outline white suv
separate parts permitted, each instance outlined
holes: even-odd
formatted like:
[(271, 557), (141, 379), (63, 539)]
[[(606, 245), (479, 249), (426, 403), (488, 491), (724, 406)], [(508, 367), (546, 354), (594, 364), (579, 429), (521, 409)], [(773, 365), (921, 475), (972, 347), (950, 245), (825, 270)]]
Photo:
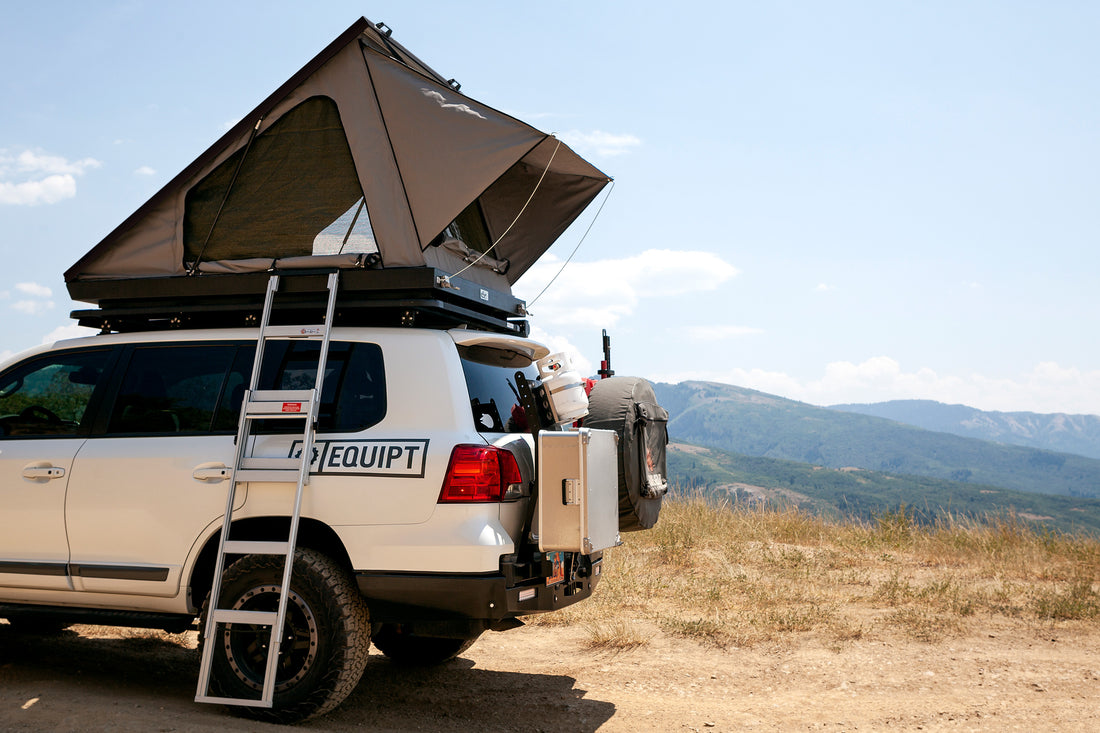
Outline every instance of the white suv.
[[(518, 627), (517, 616), (560, 608), (589, 596), (600, 577), (602, 547), (589, 552), (545, 552), (538, 549), (535, 442), (519, 399), (521, 375), (536, 380), (532, 362), (549, 351), (527, 338), (484, 331), (337, 326), (332, 333), (309, 484), (305, 490), (274, 709), (234, 708), (241, 713), (290, 723), (329, 710), (351, 692), (362, 674), (370, 641), (395, 662), (434, 663), (454, 657), (486, 630)], [(84, 623), (102, 623), (181, 630), (190, 628), (209, 600), (242, 396), (249, 381), (258, 331), (240, 328), (106, 334), (52, 344), (21, 355), (0, 369), (0, 615), (12, 624), (7, 633)], [(232, 625), (219, 638), (212, 671), (215, 691), (232, 699), (256, 694), (264, 678), (267, 629)], [(285, 540), (290, 518), (286, 484), (251, 483), (238, 490), (230, 540)], [(277, 603), (283, 558), (248, 554), (228, 559), (221, 606), (268, 611)], [(259, 388), (290, 389), (313, 385), (318, 341), (268, 341)], [(301, 454), (301, 429), (273, 419), (255, 429), (253, 455), (288, 458)]]

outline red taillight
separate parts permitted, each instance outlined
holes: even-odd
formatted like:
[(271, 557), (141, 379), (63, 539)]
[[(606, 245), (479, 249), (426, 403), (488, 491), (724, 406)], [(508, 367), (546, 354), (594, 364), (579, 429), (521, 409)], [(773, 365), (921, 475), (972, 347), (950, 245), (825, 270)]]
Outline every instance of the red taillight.
[(509, 485), (522, 483), (522, 477), (514, 455), (508, 451), (494, 446), (458, 445), (453, 450), (439, 499), (439, 503), (454, 503), (501, 502)]

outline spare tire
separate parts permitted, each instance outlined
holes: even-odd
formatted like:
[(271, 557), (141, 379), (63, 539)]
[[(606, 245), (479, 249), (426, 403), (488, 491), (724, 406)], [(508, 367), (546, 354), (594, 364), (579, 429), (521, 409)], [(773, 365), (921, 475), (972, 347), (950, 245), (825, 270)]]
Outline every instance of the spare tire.
[(662, 498), (667, 491), (666, 446), (668, 442), (667, 430), (668, 412), (658, 405), (652, 386), (645, 379), (634, 377), (612, 377), (595, 382), (589, 397), (589, 415), (583, 420), (586, 428), (615, 430), (618, 434), (619, 486), (619, 531), (635, 531), (652, 528), (658, 520)]

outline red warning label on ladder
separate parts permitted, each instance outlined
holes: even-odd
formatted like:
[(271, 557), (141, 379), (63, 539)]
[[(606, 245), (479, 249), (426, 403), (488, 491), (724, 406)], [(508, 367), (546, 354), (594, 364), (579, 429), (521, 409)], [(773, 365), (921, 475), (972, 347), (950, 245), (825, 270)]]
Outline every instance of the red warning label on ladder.
[(302, 404), (301, 402), (284, 402), (282, 405), (282, 413), (297, 413), (301, 412)]

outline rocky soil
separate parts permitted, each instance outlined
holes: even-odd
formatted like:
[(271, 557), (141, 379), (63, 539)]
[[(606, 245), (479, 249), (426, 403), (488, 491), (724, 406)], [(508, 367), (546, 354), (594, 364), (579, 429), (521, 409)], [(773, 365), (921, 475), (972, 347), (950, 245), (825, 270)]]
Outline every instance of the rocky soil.
[[(488, 633), (458, 659), (428, 671), (395, 666), (373, 650), (363, 683), (337, 711), (298, 727), (318, 731), (619, 731), (961, 730), (1100, 731), (1100, 631), (1095, 624), (1049, 628), (992, 622), (974, 625), (965, 635), (933, 642), (871, 635), (839, 644), (804, 634), (749, 648), (714, 649), (652, 629), (646, 644), (627, 651), (591, 650), (579, 628), (530, 626), (505, 633)], [(193, 703), (197, 663), (195, 634), (169, 635), (157, 632), (84, 626), (48, 638), (18, 635), (0, 621), (0, 731), (259, 731), (283, 729), (228, 716), (223, 709)]]

